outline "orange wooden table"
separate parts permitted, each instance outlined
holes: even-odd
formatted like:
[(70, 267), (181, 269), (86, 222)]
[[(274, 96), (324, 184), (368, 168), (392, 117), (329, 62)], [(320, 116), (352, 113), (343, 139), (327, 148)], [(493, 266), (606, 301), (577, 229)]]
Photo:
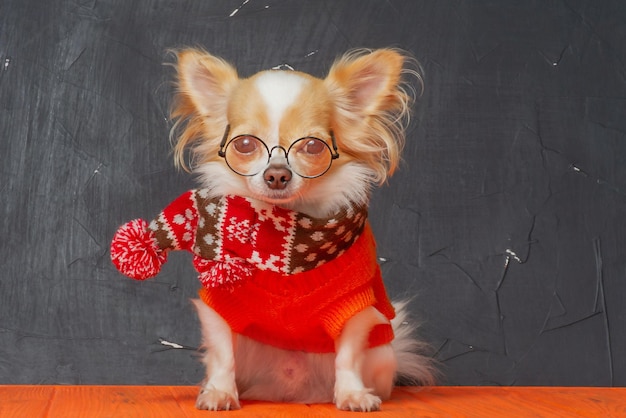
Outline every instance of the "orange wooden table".
[[(190, 417), (295, 417), (299, 418), (316, 417), (355, 417), (361, 414), (338, 411), (333, 406), (324, 404), (304, 405), (275, 404), (263, 402), (242, 402), (243, 409), (238, 411), (218, 412), (197, 411), (194, 406), (197, 388), (187, 386), (0, 386), (0, 418), (17, 418), (130, 417), (134, 418), (149, 417), (185, 418)], [(395, 390), (391, 400), (384, 403), (382, 410), (368, 415), (374, 417), (590, 417), (596, 418), (615, 417), (626, 417), (626, 388), (498, 387), (440, 387), (424, 388), (400, 387)]]

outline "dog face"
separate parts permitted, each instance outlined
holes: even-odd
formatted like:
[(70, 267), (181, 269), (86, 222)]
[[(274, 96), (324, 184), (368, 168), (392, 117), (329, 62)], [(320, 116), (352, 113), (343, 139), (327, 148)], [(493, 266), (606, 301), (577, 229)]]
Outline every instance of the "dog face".
[(319, 79), (298, 71), (273, 70), (263, 71), (245, 79), (239, 78), (234, 67), (220, 59), (200, 50), (189, 49), (178, 52), (178, 91), (172, 115), (178, 119), (175, 128), (181, 128), (175, 151), (177, 163), (184, 166), (185, 148), (192, 146), (193, 170), (199, 174), (202, 184), (214, 195), (234, 194), (258, 199), (321, 217), (352, 203), (366, 203), (371, 185), (384, 182), (398, 164), (410, 96), (404, 88), (401, 78), (406, 58), (397, 51), (387, 49), (347, 54), (335, 62), (325, 79)]

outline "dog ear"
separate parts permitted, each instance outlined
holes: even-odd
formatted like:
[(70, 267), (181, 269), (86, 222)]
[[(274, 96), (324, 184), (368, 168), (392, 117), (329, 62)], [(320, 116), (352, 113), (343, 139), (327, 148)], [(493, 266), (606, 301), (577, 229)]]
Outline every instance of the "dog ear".
[[(205, 153), (213, 146), (217, 147), (225, 129), (228, 124), (227, 113), (230, 94), (239, 80), (236, 69), (225, 61), (204, 51), (196, 49), (187, 49), (176, 52), (178, 61), (175, 67), (177, 71), (177, 91), (171, 111), (171, 118), (176, 121), (170, 133), (170, 138), (174, 144), (174, 158), (177, 166), (189, 169), (185, 157), (185, 150), (192, 144), (196, 145), (193, 155), (194, 159), (203, 159), (203, 148)], [(202, 143), (205, 148), (197, 146)]]
[(212, 117), (225, 115), (230, 92), (239, 79), (235, 68), (223, 60), (204, 51), (193, 49), (186, 49), (178, 53), (178, 65), (177, 63), (179, 95), (188, 100), (190, 105), (194, 107), (199, 116), (207, 116)]
[(400, 153), (404, 143), (404, 134), (405, 126), (408, 121), (409, 109), (412, 98), (407, 91), (413, 90), (401, 80), (404, 73), (415, 74), (419, 73), (404, 68), (406, 60), (411, 61), (402, 53), (392, 49), (382, 49), (373, 51), (361, 50), (346, 54), (335, 62), (324, 82), (334, 103), (333, 126), (340, 148), (372, 169), (372, 181), (382, 184), (396, 168), (400, 160)]
[(345, 112), (362, 116), (374, 115), (382, 111), (394, 111), (397, 107), (397, 92), (405, 59), (403, 55), (392, 49), (381, 49), (368, 53), (364, 51), (356, 51), (345, 55), (333, 64), (326, 81), (327, 85), (338, 106)]

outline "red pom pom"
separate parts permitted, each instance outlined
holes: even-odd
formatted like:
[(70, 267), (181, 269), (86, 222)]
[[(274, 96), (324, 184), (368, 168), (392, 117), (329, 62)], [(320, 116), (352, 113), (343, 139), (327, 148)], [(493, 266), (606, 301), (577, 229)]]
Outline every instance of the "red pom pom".
[(199, 273), (199, 279), (205, 288), (210, 288), (224, 286), (233, 288), (233, 287), (252, 277), (252, 266), (242, 259), (238, 258), (230, 259), (223, 261), (206, 260), (199, 257), (194, 257), (194, 265)]
[(123, 274), (134, 279), (143, 280), (156, 276), (159, 272), (162, 266), (167, 260), (167, 254), (159, 248), (154, 232), (148, 228), (148, 223), (141, 219), (136, 219), (120, 227), (113, 238), (110, 249), (112, 261), (119, 271)]

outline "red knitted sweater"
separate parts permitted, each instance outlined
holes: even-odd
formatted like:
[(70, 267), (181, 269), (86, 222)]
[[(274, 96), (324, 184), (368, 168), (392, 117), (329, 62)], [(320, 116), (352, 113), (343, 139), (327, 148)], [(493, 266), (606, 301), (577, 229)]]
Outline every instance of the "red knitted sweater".
[[(194, 254), (194, 263), (203, 286), (199, 292), (202, 300), (219, 313), (235, 332), (280, 348), (322, 353), (334, 351), (334, 343), (348, 319), (368, 306), (374, 306), (390, 320), (395, 314), (386, 293), (376, 259), (374, 238), (368, 225), (366, 207), (352, 207), (327, 219), (316, 219), (300, 213), (251, 199), (235, 196), (209, 199), (205, 189), (188, 191), (174, 201), (149, 224), (140, 220), (132, 221), (118, 229), (111, 246), (112, 260), (122, 273), (140, 280), (156, 275), (165, 261), (168, 250), (188, 250)], [(369, 343), (372, 347), (390, 342), (394, 338), (390, 324), (375, 326), (370, 335)]]

